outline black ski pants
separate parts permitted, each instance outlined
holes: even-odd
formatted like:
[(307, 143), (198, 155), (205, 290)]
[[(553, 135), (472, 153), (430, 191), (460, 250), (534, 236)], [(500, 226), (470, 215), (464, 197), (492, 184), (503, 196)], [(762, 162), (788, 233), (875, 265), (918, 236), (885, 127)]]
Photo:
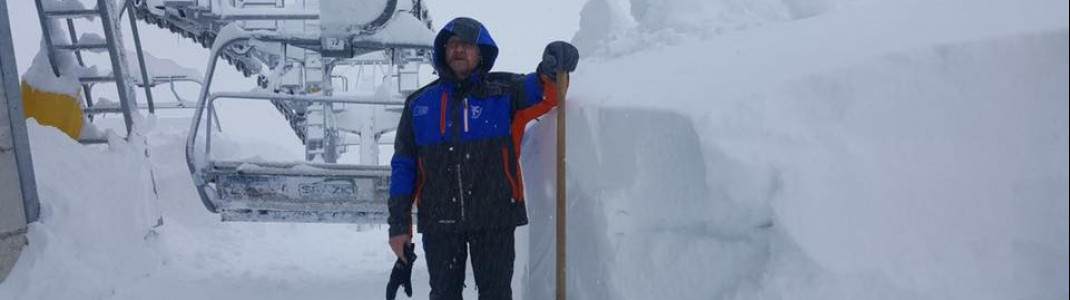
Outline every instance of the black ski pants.
[(471, 251), (473, 272), (480, 300), (512, 300), (511, 282), (515, 258), (514, 239), (515, 227), (502, 228), (476, 231), (423, 233), (423, 242), (425, 255), (430, 277), (430, 300), (461, 300), (464, 286), (467, 254)]

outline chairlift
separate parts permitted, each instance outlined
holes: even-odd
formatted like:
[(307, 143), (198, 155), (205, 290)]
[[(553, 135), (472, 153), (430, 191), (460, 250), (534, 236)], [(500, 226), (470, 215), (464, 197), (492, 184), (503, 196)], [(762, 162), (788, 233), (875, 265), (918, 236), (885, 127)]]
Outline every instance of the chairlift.
[[(217, 101), (271, 101), (310, 105), (317, 104), (344, 104), (348, 107), (384, 107), (395, 111), (403, 107), (403, 101), (396, 99), (377, 99), (372, 96), (333, 96), (275, 93), (267, 91), (210, 93), (216, 63), (231, 46), (240, 44), (247, 48), (256, 46), (249, 41), (282, 43), (317, 51), (323, 50), (320, 37), (286, 35), (272, 31), (246, 31), (238, 28), (237, 24), (230, 24), (220, 32), (212, 49), (202, 87), (192, 119), (186, 146), (187, 164), (202, 203), (210, 212), (220, 214), (222, 221), (328, 223), (385, 223), (388, 213), (386, 201), (389, 193), (390, 167), (386, 165), (371, 165), (313, 162), (280, 162), (241, 160), (220, 160), (212, 157), (212, 133), (201, 133), (202, 128), (213, 128), (213, 121), (219, 123), (214, 106)], [(392, 42), (373, 35), (352, 36), (348, 42), (354, 53), (376, 49), (431, 49), (431, 40), (424, 43)]]

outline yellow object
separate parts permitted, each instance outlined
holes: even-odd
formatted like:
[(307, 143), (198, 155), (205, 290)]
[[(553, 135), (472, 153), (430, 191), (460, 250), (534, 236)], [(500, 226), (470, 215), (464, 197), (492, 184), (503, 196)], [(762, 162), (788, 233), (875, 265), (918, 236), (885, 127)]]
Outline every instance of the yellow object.
[(83, 125), (83, 112), (76, 96), (49, 92), (36, 89), (31, 86), (24, 81), (21, 85), (24, 113), (26, 118), (35, 118), (39, 124), (54, 126), (61, 130), (73, 139), (78, 139)]

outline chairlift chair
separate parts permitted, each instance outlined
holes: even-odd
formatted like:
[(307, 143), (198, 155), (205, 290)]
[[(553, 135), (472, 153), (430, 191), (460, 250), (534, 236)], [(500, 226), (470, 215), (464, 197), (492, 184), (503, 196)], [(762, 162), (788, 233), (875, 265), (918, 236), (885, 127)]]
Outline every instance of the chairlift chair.
[[(388, 214), (386, 202), (389, 190), (390, 167), (385, 165), (361, 165), (334, 163), (243, 161), (216, 160), (211, 156), (212, 136), (209, 129), (202, 135), (202, 128), (212, 128), (214, 120), (218, 123), (214, 105), (216, 101), (227, 100), (276, 101), (311, 104), (318, 103), (368, 106), (373, 105), (385, 106), (392, 110), (401, 108), (404, 102), (394, 99), (377, 99), (373, 97), (304, 95), (279, 94), (266, 91), (209, 93), (216, 63), (229, 47), (239, 44), (249, 47), (255, 47), (252, 41), (285, 43), (316, 51), (323, 50), (320, 36), (290, 36), (271, 31), (246, 31), (238, 28), (237, 24), (231, 24), (221, 30), (212, 49), (186, 143), (187, 164), (200, 198), (208, 211), (220, 214), (222, 221), (342, 223), (385, 223)], [(411, 39), (399, 42), (393, 42), (373, 34), (349, 36), (347, 43), (355, 50), (386, 49), (431, 49), (431, 40), (415, 44)]]

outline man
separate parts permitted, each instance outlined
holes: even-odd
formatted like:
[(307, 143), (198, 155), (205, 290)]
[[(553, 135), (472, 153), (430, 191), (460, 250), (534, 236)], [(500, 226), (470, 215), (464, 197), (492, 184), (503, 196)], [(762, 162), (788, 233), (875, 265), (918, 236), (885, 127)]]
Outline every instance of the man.
[[(458, 18), (446, 24), (434, 41), (434, 66), (440, 78), (412, 94), (407, 101), (396, 134), (389, 204), (389, 244), (400, 260), (395, 269), (407, 267), (411, 272), (412, 250), (412, 208), (418, 207), (418, 229), (423, 235), (423, 245), (430, 277), (430, 298), (438, 300), (461, 299), (467, 256), (471, 251), (473, 272), (480, 299), (512, 299), (511, 280), (513, 273), (515, 227), (527, 224), (519, 159), (520, 143), (526, 124), (531, 120), (546, 113), (557, 104), (556, 91), (558, 83), (567, 86), (567, 82), (555, 82), (556, 70), (574, 71), (578, 60), (577, 48), (565, 42), (554, 42), (548, 45), (535, 74), (490, 73), (499, 51), (488, 31), (478, 21), (468, 18)], [(393, 277), (388, 288), (388, 298), (396, 292), (397, 286)]]

